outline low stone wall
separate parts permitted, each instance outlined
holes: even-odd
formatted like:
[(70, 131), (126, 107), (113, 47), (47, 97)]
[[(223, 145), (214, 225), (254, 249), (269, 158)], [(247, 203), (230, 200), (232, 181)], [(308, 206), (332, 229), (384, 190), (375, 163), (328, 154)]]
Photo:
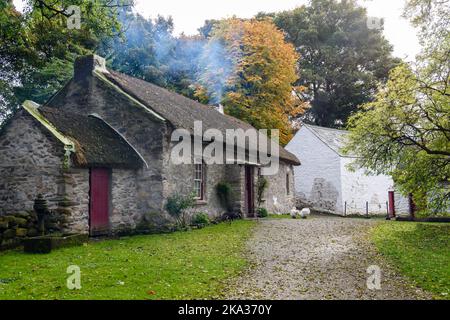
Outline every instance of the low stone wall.
[(27, 237), (38, 236), (37, 218), (35, 214), (30, 212), (22, 212), (20, 213), (12, 214), (0, 216), (0, 249), (6, 249), (15, 247), (21, 244), (21, 239)]
[[(0, 215), (0, 250), (10, 249), (21, 245), (24, 238), (35, 237), (39, 235), (37, 216), (34, 211), (24, 211), (13, 214)], [(67, 216), (70, 214), (60, 209), (52, 210), (49, 215), (46, 216), (45, 221), (45, 226), (46, 234), (51, 234), (62, 233), (66, 228)]]

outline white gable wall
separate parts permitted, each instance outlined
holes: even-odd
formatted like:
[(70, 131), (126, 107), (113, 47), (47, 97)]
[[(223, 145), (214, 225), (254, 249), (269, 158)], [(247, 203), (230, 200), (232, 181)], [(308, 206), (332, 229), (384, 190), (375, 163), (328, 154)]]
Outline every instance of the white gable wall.
[[(347, 165), (352, 162), (353, 158), (342, 157), (312, 132), (308, 127), (304, 126), (296, 134), (286, 147), (286, 149), (296, 155), (301, 162), (300, 166), (294, 168), (296, 197), (311, 203), (313, 208), (338, 214), (344, 214), (345, 210), (347, 214), (366, 214), (366, 201), (368, 202), (369, 214), (385, 215), (387, 211), (386, 204), (388, 200), (388, 192), (392, 190), (394, 186), (392, 178), (384, 175), (374, 176), (367, 176), (363, 169), (352, 172), (347, 169)], [(395, 197), (396, 214), (404, 214), (408, 212), (408, 200), (396, 192)]]
[(366, 214), (366, 202), (368, 202), (368, 210), (369, 214), (387, 215), (387, 211), (388, 191), (393, 190), (393, 181), (389, 176), (381, 175), (376, 176), (366, 175), (364, 169), (359, 169), (353, 172), (346, 167), (355, 160), (351, 158), (341, 157), (341, 171), (342, 195), (343, 211), (346, 204), (346, 214)]
[(318, 138), (306, 127), (302, 127), (285, 148), (294, 154), (299, 158), (301, 165), (294, 168), (295, 180), (295, 190), (297, 197), (304, 199), (314, 204), (314, 207), (326, 211), (342, 213), (341, 173), (340, 158), (338, 154), (331, 149)]

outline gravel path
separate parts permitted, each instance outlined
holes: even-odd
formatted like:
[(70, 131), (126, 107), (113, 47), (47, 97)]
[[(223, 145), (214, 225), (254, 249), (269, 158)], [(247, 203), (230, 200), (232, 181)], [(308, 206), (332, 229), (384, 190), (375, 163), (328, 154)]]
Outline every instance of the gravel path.
[[(367, 230), (376, 223), (376, 220), (349, 218), (314, 216), (305, 220), (297, 219), (277, 219), (261, 220), (254, 235), (248, 243), (251, 267), (238, 278), (232, 280), (224, 296), (229, 299), (394, 299), (424, 299), (431, 298), (428, 294), (414, 287), (403, 277), (393, 270), (375, 250), (367, 238)], [(368, 290), (366, 283), (368, 277), (367, 268), (371, 265), (378, 265), (381, 270), (381, 290)]]

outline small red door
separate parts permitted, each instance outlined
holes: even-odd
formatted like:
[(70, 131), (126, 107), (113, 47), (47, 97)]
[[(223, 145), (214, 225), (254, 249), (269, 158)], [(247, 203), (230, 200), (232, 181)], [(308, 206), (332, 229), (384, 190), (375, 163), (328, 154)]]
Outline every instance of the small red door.
[(395, 217), (395, 204), (394, 191), (388, 191), (389, 209), (389, 215), (391, 218)]
[(90, 172), (90, 231), (91, 235), (98, 235), (107, 233), (109, 229), (109, 218), (110, 184), (110, 172), (108, 169), (100, 168), (92, 168)]

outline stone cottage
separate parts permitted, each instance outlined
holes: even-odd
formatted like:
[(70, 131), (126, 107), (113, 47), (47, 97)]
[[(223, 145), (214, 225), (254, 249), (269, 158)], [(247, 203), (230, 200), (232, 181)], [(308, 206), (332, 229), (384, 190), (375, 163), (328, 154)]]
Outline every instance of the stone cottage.
[(354, 171), (349, 170), (348, 165), (354, 161), (355, 157), (351, 155), (344, 155), (341, 150), (345, 143), (348, 131), (303, 124), (301, 128), (285, 148), (296, 155), (303, 164), (295, 169), (295, 179), (296, 197), (301, 201), (305, 201), (317, 210), (341, 215), (350, 214), (363, 214), (384, 215), (388, 213), (409, 214), (409, 201), (394, 190), (394, 184), (391, 177), (383, 175), (367, 175), (363, 167)]
[[(213, 128), (223, 132), (228, 129), (254, 129), (250, 125), (230, 116), (219, 113), (214, 107), (201, 104), (185, 97), (139, 79), (106, 69), (104, 59), (94, 55), (77, 58), (74, 67), (74, 77), (42, 107), (29, 101), (4, 125), (0, 133), (0, 215), (32, 209), (34, 199), (41, 193), (48, 202), (51, 209), (58, 210), (63, 205), (67, 216), (66, 231), (86, 233), (93, 235), (113, 232), (136, 227), (147, 213), (164, 215), (164, 205), (170, 195), (194, 193), (196, 198), (195, 212), (204, 212), (214, 216), (222, 214), (224, 209), (216, 193), (216, 187), (219, 182), (226, 182), (232, 187), (235, 210), (248, 217), (255, 216), (256, 194), (255, 186), (262, 167), (260, 162), (242, 161), (238, 163), (216, 164), (195, 163), (175, 164), (171, 159), (171, 153), (177, 142), (171, 139), (174, 130), (181, 129), (194, 136), (194, 121), (201, 121), (204, 129)], [(277, 145), (279, 168), (276, 174), (266, 177), (270, 185), (264, 195), (263, 205), (271, 212), (280, 213), (288, 212), (294, 204), (294, 184), (293, 167), (300, 164), (298, 158)], [(203, 140), (202, 147), (206, 148), (209, 142)], [(255, 147), (247, 144), (246, 152)]]

